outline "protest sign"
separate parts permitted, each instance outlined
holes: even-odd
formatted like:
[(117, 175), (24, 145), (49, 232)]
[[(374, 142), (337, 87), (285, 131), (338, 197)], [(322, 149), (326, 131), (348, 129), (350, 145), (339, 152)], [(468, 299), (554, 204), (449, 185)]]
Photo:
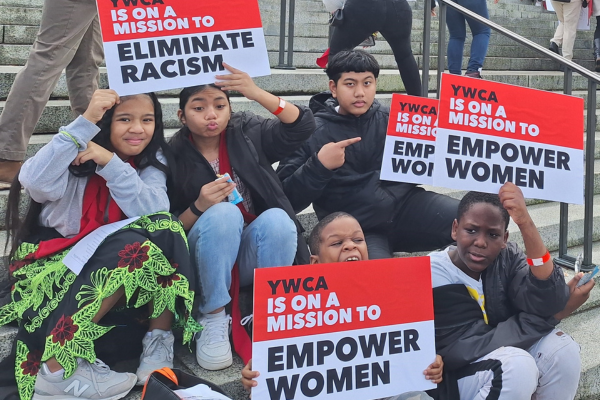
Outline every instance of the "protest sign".
[(220, 1), (216, 0), (190, 1), (186, 0), (97, 0), (104, 45), (106, 64), (110, 87), (116, 90), (119, 95), (124, 95), (179, 88), (214, 82), (216, 75), (229, 73), (221, 66), (224, 62), (253, 76), (269, 75), (270, 69), (257, 1), (239, 0)]
[(436, 386), (424, 378), (423, 372), (435, 359), (432, 289), (429, 257), (319, 264), (255, 270), (254, 295), (253, 369), (260, 372), (257, 387), (252, 389), (252, 399), (277, 400), (318, 398), (325, 400), (365, 400), (395, 395), (412, 390), (428, 390)]
[(583, 99), (560, 94), (449, 74), (444, 74), (442, 78), (436, 142), (436, 167), (433, 173), (435, 186), (496, 193), (506, 181), (510, 181), (521, 188), (525, 197), (579, 204), (583, 203), (584, 176), (583, 169)]
[(385, 180), (431, 185), (433, 181), (433, 176), (435, 141), (437, 126), (437, 118), (438, 100), (434, 99), (397, 94), (393, 94), (390, 110), (385, 147), (382, 162), (380, 179)]

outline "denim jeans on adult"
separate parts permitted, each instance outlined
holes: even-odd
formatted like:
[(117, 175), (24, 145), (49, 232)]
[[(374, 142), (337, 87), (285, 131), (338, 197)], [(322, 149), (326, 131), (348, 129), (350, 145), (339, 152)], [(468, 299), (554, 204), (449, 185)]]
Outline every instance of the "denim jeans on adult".
[(229, 303), (231, 299), (228, 292), (231, 284), (231, 272), (236, 261), (240, 271), (240, 287), (250, 285), (253, 281), (253, 270), (260, 267), (291, 266), (295, 256), (297, 247), (297, 228), (284, 210), (275, 208), (264, 211), (258, 218), (244, 228), (244, 220), (238, 207), (226, 202), (211, 206), (195, 223), (188, 234), (188, 240), (193, 264), (197, 271), (201, 297), (200, 308), (201, 313), (209, 313)]
[[(487, 52), (490, 35), (490, 28), (469, 18), (466, 18), (457, 11), (447, 6), (446, 21), (450, 36), (448, 43), (447, 53), (448, 67), (449, 72), (455, 74), (461, 74), (461, 70), (463, 53), (466, 36), (466, 23), (468, 23), (473, 37), (467, 71), (478, 71), (483, 67), (483, 63)], [(458, 4), (488, 19), (488, 12), (487, 5), (485, 0), (455, 0)]]

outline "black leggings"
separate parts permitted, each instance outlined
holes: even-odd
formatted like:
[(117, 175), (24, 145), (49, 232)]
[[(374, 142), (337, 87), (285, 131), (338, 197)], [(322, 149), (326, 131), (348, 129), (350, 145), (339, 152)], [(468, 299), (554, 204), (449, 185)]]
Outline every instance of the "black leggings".
[(411, 44), (412, 11), (406, 0), (347, 0), (344, 7), (344, 23), (333, 30), (330, 46), (330, 57), (343, 50), (349, 50), (357, 46), (369, 35), (375, 32), (380, 32), (390, 45), (400, 72), (407, 94), (421, 96), (421, 83), (419, 71), (416, 61), (412, 53)]
[(419, 252), (436, 250), (453, 243), (451, 232), (453, 222), (457, 215), (459, 201), (448, 196), (425, 190), (420, 187), (415, 187), (404, 201), (399, 210), (396, 211), (393, 218), (394, 222), (391, 231), (387, 234), (372, 232), (365, 232), (365, 237), (368, 248), (369, 259), (379, 259), (392, 257), (392, 252)]

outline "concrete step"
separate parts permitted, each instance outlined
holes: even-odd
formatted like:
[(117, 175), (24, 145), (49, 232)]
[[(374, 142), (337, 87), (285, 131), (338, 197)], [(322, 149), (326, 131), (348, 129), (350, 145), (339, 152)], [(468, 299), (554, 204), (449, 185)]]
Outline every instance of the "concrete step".
[[(299, 98), (291, 97), (290, 100), (305, 104), (309, 96), (327, 88), (328, 77), (319, 69), (300, 69), (292, 71), (273, 69), (270, 76), (256, 78), (257, 85), (270, 92), (285, 96), (300, 96)], [(489, 80), (545, 90), (562, 91), (564, 74), (556, 71), (546, 72), (538, 71), (534, 72), (512, 71), (484, 71), (485, 78)], [(48, 132), (53, 133), (57, 131), (60, 126), (69, 122), (73, 119), (68, 100), (50, 100), (35, 130), (38, 133)], [(177, 100), (173, 97), (178, 95), (179, 90), (172, 90), (158, 93), (169, 98), (161, 98), (166, 128), (174, 128), (180, 126), (176, 118)], [(378, 83), (378, 90), (381, 94), (405, 91), (397, 71), (389, 69), (381, 71)], [(10, 86), (18, 68), (5, 66), (0, 68), (0, 98), (6, 98)], [(262, 115), (268, 115), (264, 109), (258, 105), (243, 98), (232, 97), (234, 110), (247, 109)], [(577, 91), (587, 90), (587, 80), (579, 76), (573, 76), (573, 88)], [(52, 96), (59, 98), (67, 98), (66, 84), (63, 77)], [(429, 82), (429, 90), (434, 91), (437, 84), (435, 71), (431, 71)], [(4, 102), (0, 100), (0, 111), (4, 106)], [(106, 85), (104, 70), (102, 84)]]
[[(590, 400), (600, 398), (600, 385), (598, 385), (598, 376), (600, 376), (600, 360), (597, 356), (600, 346), (596, 336), (600, 322), (600, 308), (596, 307), (583, 312), (578, 313), (567, 318), (560, 323), (559, 327), (572, 336), (575, 341), (581, 346), (581, 352), (582, 370), (576, 400)], [(597, 287), (591, 293), (598, 292)]]

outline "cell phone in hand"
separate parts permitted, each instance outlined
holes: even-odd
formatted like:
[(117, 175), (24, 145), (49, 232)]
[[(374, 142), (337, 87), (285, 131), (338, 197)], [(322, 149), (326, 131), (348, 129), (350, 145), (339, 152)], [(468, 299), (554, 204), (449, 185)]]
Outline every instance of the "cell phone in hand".
[(578, 283), (577, 286), (578, 287), (579, 287), (586, 284), (587, 283), (599, 272), (600, 268), (597, 266), (596, 266), (591, 273), (585, 274)]

